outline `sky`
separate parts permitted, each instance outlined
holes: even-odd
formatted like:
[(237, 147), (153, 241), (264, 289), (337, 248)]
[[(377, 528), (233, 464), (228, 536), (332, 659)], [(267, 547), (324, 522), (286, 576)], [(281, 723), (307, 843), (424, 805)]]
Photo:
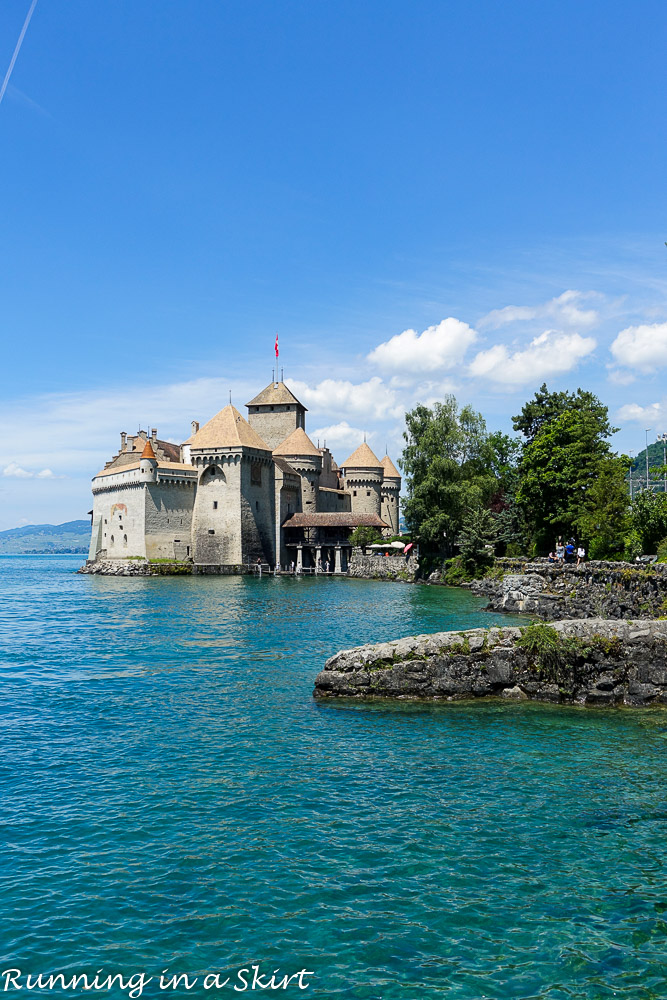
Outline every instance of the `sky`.
[[(667, 163), (667, 7), (663, 0), (543, 0), (403, 0), (306, 0), (116, 0), (112, 3), (38, 0), (0, 105), (0, 332), (0, 530), (27, 523), (54, 523), (84, 517), (91, 506), (90, 479), (118, 449), (119, 432), (155, 426), (160, 438), (183, 441), (193, 420), (206, 421), (231, 399), (239, 409), (271, 380), (276, 332), (285, 379), (308, 409), (307, 430), (342, 462), (366, 435), (377, 454), (400, 458), (405, 411), (449, 394), (481, 411), (490, 430), (512, 431), (511, 418), (539, 387), (593, 390), (610, 409), (617, 451), (636, 452), (667, 429)], [(31, 0), (4, 0), (0, 6), (0, 78), (7, 73)]]

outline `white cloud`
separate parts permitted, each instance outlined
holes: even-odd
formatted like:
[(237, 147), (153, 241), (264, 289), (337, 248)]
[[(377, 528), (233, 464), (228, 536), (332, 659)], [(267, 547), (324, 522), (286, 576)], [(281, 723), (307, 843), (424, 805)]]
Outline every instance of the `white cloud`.
[(57, 478), (50, 468), (45, 468), (38, 472), (27, 470), (19, 465), (15, 462), (10, 462), (2, 471), (3, 476), (21, 479), (32, 478)]
[(661, 403), (656, 402), (643, 406), (637, 403), (626, 404), (619, 409), (617, 414), (617, 418), (622, 421), (636, 421), (641, 423), (650, 429), (654, 429), (663, 421), (664, 415), (664, 409)]
[(581, 305), (589, 298), (600, 298), (598, 293), (567, 290), (560, 295), (540, 305), (530, 307), (520, 306), (509, 306), (491, 311), (478, 322), (479, 329), (496, 329), (512, 323), (536, 320), (542, 321), (547, 320), (560, 327), (591, 328), (599, 322), (599, 313), (593, 309), (582, 309)]
[(396, 391), (391, 388), (377, 375), (365, 382), (355, 383), (344, 380), (326, 379), (312, 387), (306, 383), (288, 379), (287, 383), (302, 403), (310, 409), (321, 413), (362, 415), (377, 420), (400, 417), (404, 411), (397, 399)]
[[(325, 443), (335, 453), (338, 448), (350, 452), (363, 442), (365, 432), (361, 429), (349, 425), (347, 421), (343, 420), (338, 423), (316, 429), (309, 436), (319, 441), (321, 446)], [(375, 436), (371, 433), (366, 435), (369, 442)], [(345, 457), (338, 455), (338, 461), (344, 461)]]
[(453, 317), (449, 317), (438, 324), (429, 327), (420, 334), (412, 329), (408, 329), (377, 346), (368, 356), (368, 360), (383, 370), (400, 374), (409, 373), (423, 374), (452, 368), (461, 363), (469, 346), (477, 340), (477, 332), (467, 324)]
[(3, 470), (3, 476), (18, 478), (31, 478), (35, 475), (21, 467), (15, 462), (10, 462)]
[(619, 369), (613, 368), (609, 367), (608, 381), (619, 386), (625, 386), (633, 383), (637, 380), (635, 374)]
[(499, 385), (513, 387), (536, 382), (571, 370), (585, 357), (595, 349), (596, 343), (595, 339), (582, 337), (577, 333), (568, 334), (552, 330), (543, 333), (533, 339), (525, 349), (512, 352), (506, 345), (495, 345), (489, 349), (478, 353), (469, 366), (469, 372), (472, 376), (486, 378)]
[(657, 368), (667, 365), (667, 322), (648, 325), (630, 326), (619, 332), (612, 344), (610, 350), (617, 362), (630, 368), (646, 373), (651, 373)]

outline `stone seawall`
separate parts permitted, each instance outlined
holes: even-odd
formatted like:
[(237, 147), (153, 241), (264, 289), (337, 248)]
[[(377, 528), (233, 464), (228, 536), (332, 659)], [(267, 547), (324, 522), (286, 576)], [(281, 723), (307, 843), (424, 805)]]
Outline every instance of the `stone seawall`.
[(167, 562), (163, 563), (152, 563), (142, 560), (101, 560), (93, 562), (88, 562), (77, 571), (79, 574), (113, 576), (154, 576), (177, 575), (191, 575), (193, 571), (192, 563)]
[(533, 614), (549, 620), (602, 617), (609, 618), (656, 617), (667, 612), (667, 564), (640, 566), (629, 563), (594, 561), (581, 564), (560, 566), (541, 560), (525, 563), (520, 571), (506, 572), (501, 580), (493, 579), (474, 581), (470, 587), (472, 592), (490, 597), (489, 609)]
[(357, 547), (352, 550), (352, 554), (348, 565), (347, 576), (356, 578), (388, 580), (413, 583), (416, 579), (419, 569), (418, 559), (412, 556), (406, 561), (404, 554), (386, 556), (375, 554), (365, 554), (361, 548)]
[(517, 628), (493, 628), (423, 635), (342, 651), (329, 659), (315, 681), (314, 697), (426, 699), (448, 701), (494, 696), (516, 699), (592, 705), (630, 705), (667, 704), (667, 621), (632, 621), (580, 620)]

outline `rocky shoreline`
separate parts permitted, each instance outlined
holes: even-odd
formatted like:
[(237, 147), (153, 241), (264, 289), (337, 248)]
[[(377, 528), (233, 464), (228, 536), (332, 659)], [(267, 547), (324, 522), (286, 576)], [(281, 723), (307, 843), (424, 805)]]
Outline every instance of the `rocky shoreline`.
[(580, 566), (551, 564), (544, 560), (535, 560), (518, 566), (514, 562), (501, 578), (488, 578), (473, 582), (468, 586), (472, 592), (489, 598), (488, 610), (529, 614), (548, 620), (601, 618), (618, 619), (651, 617), (656, 618), (667, 613), (667, 564), (658, 563), (646, 566), (628, 563), (601, 561), (584, 562)]
[(343, 650), (329, 659), (315, 681), (314, 697), (319, 699), (336, 698), (448, 701), (494, 696), (513, 699), (587, 705), (667, 705), (667, 621), (587, 619), (511, 628), (475, 629), (409, 637), (389, 642)]

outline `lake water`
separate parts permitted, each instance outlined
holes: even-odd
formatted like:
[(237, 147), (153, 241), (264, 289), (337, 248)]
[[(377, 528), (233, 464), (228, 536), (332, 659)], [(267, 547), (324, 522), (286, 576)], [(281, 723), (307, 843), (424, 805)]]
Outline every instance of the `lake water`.
[[(236, 995), (421, 1000), (661, 998), (667, 996), (667, 891), (665, 880), (667, 817), (667, 714), (659, 710), (597, 710), (495, 702), (435, 705), (315, 703), (312, 683), (325, 658), (342, 647), (421, 632), (509, 621), (480, 611), (483, 602), (463, 591), (346, 580), (222, 578), (100, 578), (74, 575), (81, 556), (0, 558), (0, 725), (2, 784), (0, 970), (20, 969), (21, 994), (0, 975), (0, 991), (10, 996), (129, 996), (126, 981), (104, 991), (27, 989), (27, 973), (152, 975), (141, 996), (231, 997)], [(191, 988), (160, 989), (159, 975), (166, 969), (164, 984), (174, 974), (190, 974)], [(267, 985), (303, 969), (313, 973), (276, 992)], [(252, 963), (262, 977), (252, 986)]]

